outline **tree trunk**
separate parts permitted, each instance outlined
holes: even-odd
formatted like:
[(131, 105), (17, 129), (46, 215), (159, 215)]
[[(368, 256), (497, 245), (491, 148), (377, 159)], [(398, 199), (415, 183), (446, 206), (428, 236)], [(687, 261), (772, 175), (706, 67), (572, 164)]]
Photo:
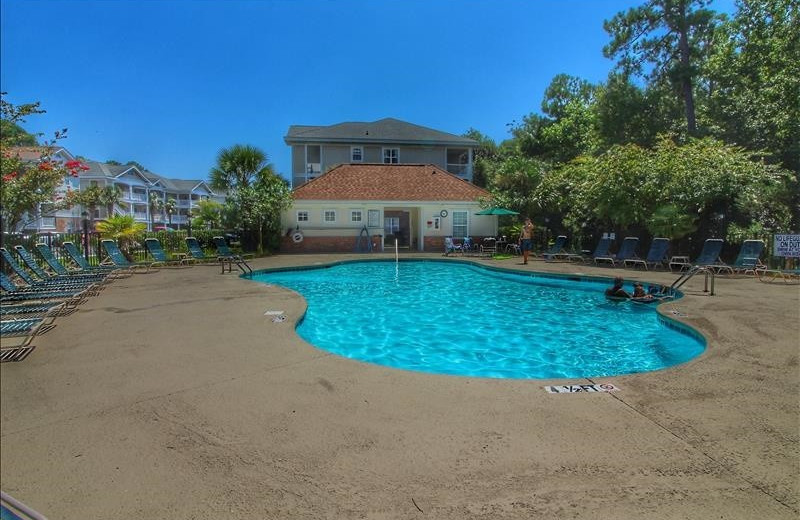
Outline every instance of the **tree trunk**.
[(681, 13), (682, 23), (679, 32), (679, 45), (681, 84), (682, 95), (684, 99), (687, 125), (687, 130), (690, 135), (695, 135), (697, 130), (696, 125), (695, 109), (693, 95), (693, 88), (691, 72), (690, 53), (690, 49), (688, 39), (688, 30), (686, 22), (685, 8)]

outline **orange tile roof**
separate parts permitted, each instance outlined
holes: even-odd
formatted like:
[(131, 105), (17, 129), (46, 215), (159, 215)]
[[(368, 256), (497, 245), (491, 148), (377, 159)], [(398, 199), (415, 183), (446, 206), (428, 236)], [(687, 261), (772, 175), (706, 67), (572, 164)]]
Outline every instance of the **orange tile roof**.
[(491, 196), (488, 191), (457, 177), (434, 165), (412, 164), (345, 164), (332, 169), (326, 173), (298, 187), (293, 191), (295, 200), (361, 200), (414, 201), (476, 201), (480, 198), (487, 198)]

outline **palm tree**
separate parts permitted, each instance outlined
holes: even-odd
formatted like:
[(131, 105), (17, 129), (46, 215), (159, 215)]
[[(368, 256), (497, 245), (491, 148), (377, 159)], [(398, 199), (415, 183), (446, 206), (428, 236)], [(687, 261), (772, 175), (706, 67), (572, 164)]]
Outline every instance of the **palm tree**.
[(151, 228), (154, 228), (156, 212), (160, 212), (163, 210), (164, 206), (163, 196), (159, 192), (155, 191), (150, 191), (148, 195), (148, 203), (150, 208)]
[(246, 188), (268, 173), (272, 173), (272, 167), (268, 163), (267, 155), (259, 149), (250, 145), (241, 145), (237, 144), (229, 148), (220, 150), (217, 157), (217, 163), (210, 173), (210, 183), (213, 189), (227, 191)]
[(122, 194), (120, 188), (115, 185), (107, 186), (103, 188), (99, 195), (100, 202), (106, 205), (107, 217), (113, 216), (114, 212), (113, 213), (114, 208), (122, 199)]
[(170, 197), (163, 205), (168, 217), (168, 222), (171, 227), (171, 223), (172, 224), (171, 220), (172, 216), (175, 211), (177, 207), (177, 202), (174, 198)]
[(140, 222), (136, 222), (133, 216), (129, 215), (118, 215), (110, 217), (105, 220), (98, 223), (96, 227), (97, 231), (102, 235), (116, 240), (120, 248), (128, 259), (132, 261), (131, 249), (135, 239), (139, 234), (146, 230), (146, 225)]

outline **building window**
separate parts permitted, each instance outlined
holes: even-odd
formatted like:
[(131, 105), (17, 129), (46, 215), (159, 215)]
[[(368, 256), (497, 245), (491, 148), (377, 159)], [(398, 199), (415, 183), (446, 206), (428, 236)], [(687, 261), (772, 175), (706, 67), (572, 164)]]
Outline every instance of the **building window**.
[(399, 164), (399, 148), (383, 148), (383, 164)]
[(368, 224), (367, 222), (368, 227), (373, 228), (378, 227), (379, 225), (380, 214), (380, 210), (368, 210)]
[(324, 210), (323, 213), (323, 222), (328, 223), (335, 223), (336, 221), (336, 211), (334, 210)]
[(453, 225), (452, 232), (452, 236), (455, 237), (461, 238), (469, 236), (468, 229), (468, 212), (464, 211), (452, 211), (452, 219)]
[(308, 222), (309, 220), (309, 215), (308, 211), (297, 211), (297, 222)]
[(399, 232), (400, 228), (400, 221), (399, 217), (384, 217), (384, 231), (385, 235), (391, 235)]
[(351, 149), (351, 162), (356, 163), (361, 163), (363, 160), (363, 148), (359, 146), (352, 146)]
[(360, 224), (362, 221), (362, 210), (358, 209), (354, 209), (356, 210), (351, 210), (351, 222), (353, 223)]

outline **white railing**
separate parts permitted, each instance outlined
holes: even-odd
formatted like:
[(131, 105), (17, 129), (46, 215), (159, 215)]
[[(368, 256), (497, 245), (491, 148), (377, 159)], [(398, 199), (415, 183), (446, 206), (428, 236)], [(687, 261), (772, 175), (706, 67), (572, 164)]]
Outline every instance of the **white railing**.
[(452, 174), (456, 175), (460, 177), (470, 177), (472, 174), (472, 164), (448, 163), (446, 166), (447, 171)]
[(146, 221), (148, 220), (148, 216), (147, 213), (139, 212), (135, 212), (134, 215), (135, 220), (141, 220)]
[(182, 215), (173, 215), (171, 219), (172, 224), (185, 224), (188, 220), (186, 216)]

